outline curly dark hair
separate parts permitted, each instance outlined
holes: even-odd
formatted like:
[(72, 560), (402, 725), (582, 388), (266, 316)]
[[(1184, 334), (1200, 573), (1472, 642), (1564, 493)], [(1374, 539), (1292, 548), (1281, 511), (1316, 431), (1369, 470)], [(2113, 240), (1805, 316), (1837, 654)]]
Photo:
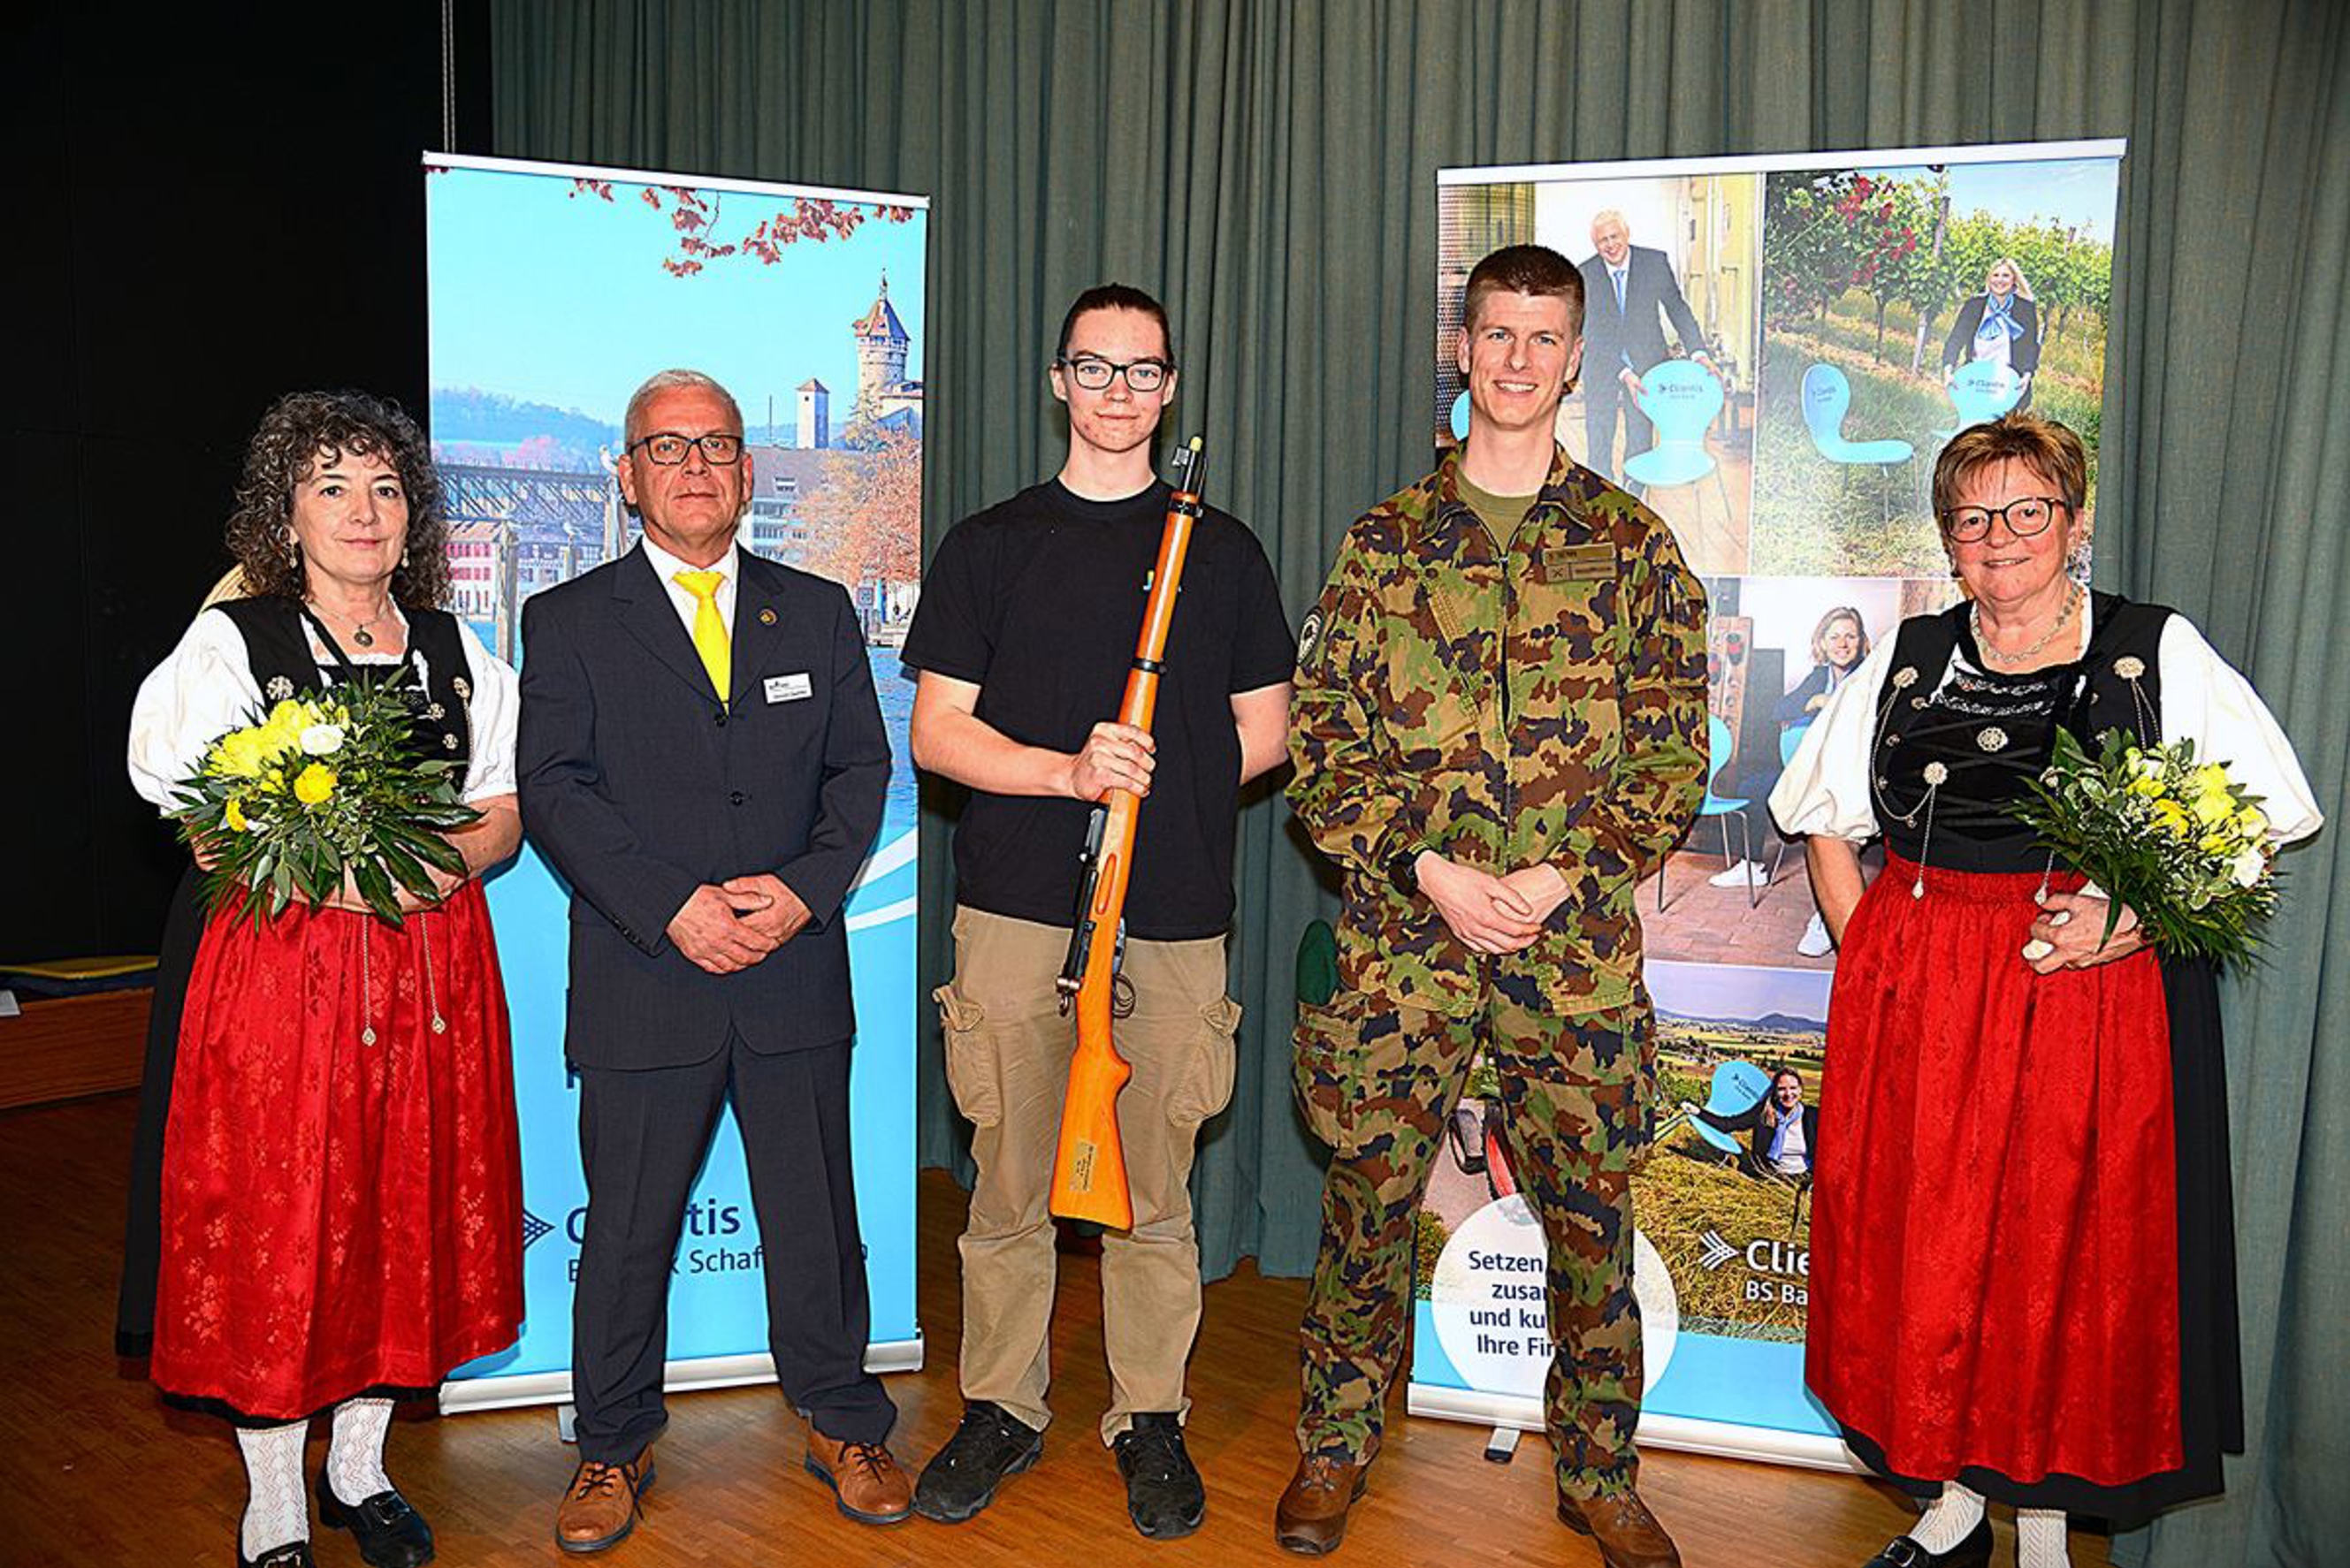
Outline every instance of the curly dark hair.
[(425, 436), (398, 404), (362, 392), (348, 390), (287, 393), (270, 407), (248, 443), (234, 509), (225, 526), (225, 544), (241, 566), (247, 593), (256, 596), (305, 597), (304, 572), (288, 537), (296, 489), (317, 461), (336, 462), (345, 454), (380, 456), (397, 471), (410, 504), (405, 557), (391, 579), (391, 596), (405, 608), (438, 608), (447, 604), (451, 587), (442, 490)]

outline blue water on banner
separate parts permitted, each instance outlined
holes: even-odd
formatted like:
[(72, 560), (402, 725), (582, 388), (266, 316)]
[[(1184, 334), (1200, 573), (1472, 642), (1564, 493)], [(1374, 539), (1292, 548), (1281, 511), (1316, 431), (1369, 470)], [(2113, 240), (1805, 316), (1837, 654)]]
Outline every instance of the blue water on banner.
[[(908, 741), (912, 690), (897, 655), (919, 588), (925, 210), (918, 199), (602, 169), (433, 156), (426, 161), (432, 328), (432, 436), (446, 510), (454, 609), (494, 653), (527, 668), (518, 632), (528, 597), (614, 560), (636, 545), (637, 526), (614, 482), (629, 393), (650, 373), (683, 364), (714, 376), (743, 406), (752, 489), (738, 540), (744, 549), (842, 583), (865, 629), (893, 763), (884, 822), (846, 908), (858, 1028), (851, 1070), (851, 1143), (871, 1307), (869, 1362), (887, 1368), (920, 1365), (915, 1295), (916, 785)], [(453, 1408), (566, 1397), (571, 1356), (572, 1295), (585, 1216), (575, 1082), (565, 1057), (569, 891), (528, 846), (488, 887), (511, 1017), (524, 1187), (525, 1326), (517, 1345), (458, 1370), (443, 1398)], [(668, 1324), (671, 1386), (751, 1380), (768, 1345), (762, 1247), (737, 1126), (729, 1108), (692, 1190), (675, 1261)]]

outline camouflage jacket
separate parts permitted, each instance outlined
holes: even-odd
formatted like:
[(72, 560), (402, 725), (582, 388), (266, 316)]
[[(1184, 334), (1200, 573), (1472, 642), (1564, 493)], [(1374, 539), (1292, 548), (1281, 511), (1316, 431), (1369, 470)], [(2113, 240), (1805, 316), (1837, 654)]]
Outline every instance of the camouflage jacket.
[[(1667, 526), (1638, 501), (1557, 453), (1540, 495), (1503, 555), (1456, 488), (1457, 449), (1431, 475), (1382, 503), (1349, 528), (1322, 596), (1303, 628), (1291, 719), (1292, 803), (1315, 841), (1345, 872), (1338, 964), (1343, 987), (1381, 1002), (1461, 1015), (1482, 1007), (1489, 982), (1523, 976), (1565, 1015), (1626, 1004), (1638, 995), (1640, 942), (1632, 888), (1684, 833), (1704, 793), (1706, 686), (1704, 594)], [(1397, 857), (1426, 848), (1498, 875), (1548, 859), (1572, 888), (1530, 948), (1486, 960), (1460, 943), (1425, 895), (1405, 893), (1391, 875)]]

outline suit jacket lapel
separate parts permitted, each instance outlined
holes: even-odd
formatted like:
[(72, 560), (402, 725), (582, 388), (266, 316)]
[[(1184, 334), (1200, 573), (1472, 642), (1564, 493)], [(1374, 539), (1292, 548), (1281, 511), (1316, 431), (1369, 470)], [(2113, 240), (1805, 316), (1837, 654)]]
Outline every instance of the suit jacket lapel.
[[(717, 702), (715, 689), (664, 585), (660, 582), (643, 551), (638, 547), (624, 557), (614, 578), (613, 596), (622, 625), (643, 644), (647, 651), (708, 702)], [(738, 620), (742, 597), (738, 588)]]
[(750, 700), (750, 693), (768, 667), (770, 654), (783, 634), (779, 586), (773, 581), (767, 564), (744, 549), (739, 556), (743, 571), (736, 593), (733, 633), (731, 645), (731, 683), (733, 701), (738, 705)]

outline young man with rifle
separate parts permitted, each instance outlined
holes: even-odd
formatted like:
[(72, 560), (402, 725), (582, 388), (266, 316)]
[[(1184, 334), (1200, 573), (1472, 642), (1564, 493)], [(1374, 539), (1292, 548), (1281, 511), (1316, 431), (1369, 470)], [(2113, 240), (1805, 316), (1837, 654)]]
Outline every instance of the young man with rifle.
[(1134, 1075), (1116, 1102), (1133, 1225), (1103, 1235), (1104, 1330), (1113, 1395), (1100, 1428), (1126, 1479), (1131, 1520), (1146, 1537), (1187, 1535), (1203, 1518), (1205, 1490), (1182, 1443), (1183, 1374), (1201, 1305), (1188, 1181), (1198, 1127), (1230, 1098), (1239, 1008), (1226, 997), (1224, 955), (1240, 785), (1282, 761), (1293, 649), (1270, 565), (1253, 534), (1221, 510), (1198, 510), (1159, 669), (1155, 720), (1149, 729), (1115, 722), (1132, 670), (1171, 496), (1152, 468), (1151, 442), (1178, 380), (1165, 310), (1145, 292), (1115, 283), (1085, 291), (1068, 311), (1048, 379), (1069, 420), (1068, 457), (1055, 478), (958, 524), (937, 548), (902, 657), (920, 675), (910, 737), (917, 764), (971, 789), (955, 833), (955, 978), (940, 991), (950, 1085), (972, 1133), (977, 1176), (961, 1250), (963, 1264), (962, 1422), (918, 1481), (915, 1510), (944, 1522), (969, 1519), (1042, 1453), (1056, 1248), (1049, 1201), (1076, 1030), (1056, 984), (1071, 954), (1094, 806), (1117, 790), (1141, 796), (1125, 914), (1115, 1046)]
[(1654, 1022), (1644, 988), (1634, 886), (1685, 832), (1700, 801), (1705, 763), (1705, 597), (1660, 519), (1632, 497), (1567, 459), (1553, 431), (1580, 357), (1584, 278), (1556, 252), (1523, 244), (1490, 254), (1470, 275), (1457, 356), (1471, 402), (1468, 439), (1430, 474), (1354, 523), (1298, 645), (1290, 796), (1299, 819), (1345, 874), (1336, 995), (1300, 1014), (1295, 1071), (1306, 1119), (1336, 1150), (1324, 1186), (1321, 1249), (1303, 1327), (1300, 1467), (1275, 1511), (1277, 1541), (1301, 1553), (1334, 1550), (1380, 1446), (1384, 1399), (1399, 1368), (1411, 1303), (1414, 1221), (1444, 1129), (1479, 1054), (1495, 1069), (1505, 1148), (1547, 1243), (1547, 1332), (1555, 1345), (1544, 1394), (1562, 1521), (1595, 1538), (1607, 1568), (1667, 1568), (1679, 1555), (1634, 1489), (1642, 1369), (1628, 1174), (1647, 1145), (1654, 1096)]

